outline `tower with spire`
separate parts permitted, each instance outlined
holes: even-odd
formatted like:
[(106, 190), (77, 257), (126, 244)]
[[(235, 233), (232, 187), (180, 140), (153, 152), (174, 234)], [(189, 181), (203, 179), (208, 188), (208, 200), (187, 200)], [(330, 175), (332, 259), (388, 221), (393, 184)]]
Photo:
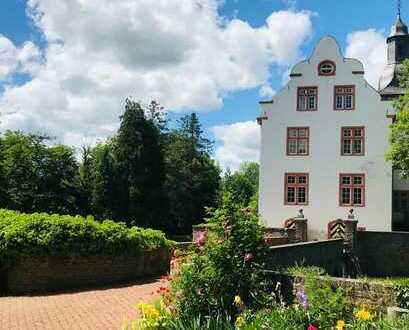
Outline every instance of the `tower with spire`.
[(392, 28), (391, 34), (387, 39), (387, 63), (379, 82), (379, 91), (383, 100), (392, 100), (404, 94), (404, 90), (399, 83), (399, 73), (402, 68), (404, 60), (409, 58), (409, 37), (408, 28), (401, 18), (401, 4), (399, 0), (398, 2), (397, 19), (395, 24)]

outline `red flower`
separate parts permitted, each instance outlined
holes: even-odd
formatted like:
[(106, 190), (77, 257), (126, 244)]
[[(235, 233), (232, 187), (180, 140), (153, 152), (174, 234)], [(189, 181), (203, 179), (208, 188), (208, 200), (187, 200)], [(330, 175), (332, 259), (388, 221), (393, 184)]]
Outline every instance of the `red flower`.
[(307, 329), (308, 330), (320, 330), (318, 328), (311, 324), (310, 324)]

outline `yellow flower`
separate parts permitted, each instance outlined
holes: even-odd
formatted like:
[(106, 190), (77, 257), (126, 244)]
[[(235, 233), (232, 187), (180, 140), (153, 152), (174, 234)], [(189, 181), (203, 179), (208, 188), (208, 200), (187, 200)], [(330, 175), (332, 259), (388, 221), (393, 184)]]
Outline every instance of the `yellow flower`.
[(355, 317), (362, 320), (367, 321), (371, 321), (374, 317), (374, 315), (370, 313), (370, 312), (364, 309), (361, 309), (355, 313)]
[(336, 327), (336, 330), (344, 330), (345, 324), (346, 323), (342, 320), (338, 320)]
[(160, 315), (159, 311), (152, 305), (141, 302), (142, 303), (138, 303), (136, 307), (141, 311), (144, 318), (152, 320), (156, 320)]
[(238, 316), (236, 320), (235, 324), (238, 328), (242, 327), (245, 323), (245, 321), (243, 317), (242, 316)]
[(242, 303), (241, 297), (237, 295), (236, 295), (234, 299), (234, 302), (236, 306), (240, 306)]

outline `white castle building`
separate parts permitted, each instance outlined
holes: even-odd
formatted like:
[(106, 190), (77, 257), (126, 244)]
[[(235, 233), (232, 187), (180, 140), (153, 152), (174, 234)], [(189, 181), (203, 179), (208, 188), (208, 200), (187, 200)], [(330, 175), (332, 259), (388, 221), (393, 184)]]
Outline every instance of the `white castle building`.
[(259, 205), (260, 214), (267, 227), (283, 227), (285, 220), (295, 217), (301, 208), (308, 221), (308, 239), (327, 238), (327, 224), (335, 219), (345, 219), (349, 210), (353, 208), (362, 230), (388, 231), (409, 229), (409, 184), (399, 178), (399, 174), (385, 158), (388, 147), (389, 126), (394, 120), (393, 101), (404, 92), (399, 86), (397, 75), (404, 59), (409, 57), (409, 36), (407, 27), (399, 15), (388, 40), (388, 63), (376, 89), (365, 80), (363, 64), (357, 60), (344, 57), (335, 39), (328, 36), (321, 39), (309, 59), (299, 63), (292, 69), (289, 83), (268, 102), (260, 102), (262, 113), (258, 119), (261, 126), (260, 182)]

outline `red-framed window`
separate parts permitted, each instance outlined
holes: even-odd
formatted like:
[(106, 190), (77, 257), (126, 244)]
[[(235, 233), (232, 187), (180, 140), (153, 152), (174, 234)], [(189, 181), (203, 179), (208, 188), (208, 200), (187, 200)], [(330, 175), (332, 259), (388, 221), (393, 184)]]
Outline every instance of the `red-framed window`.
[(297, 111), (315, 111), (317, 110), (318, 102), (318, 87), (298, 87), (297, 94)]
[(342, 111), (349, 110), (354, 110), (355, 108), (355, 86), (335, 86), (334, 89), (334, 110), (344, 110)]
[(363, 156), (365, 153), (365, 127), (341, 127), (341, 156)]
[(340, 174), (339, 200), (340, 206), (348, 206), (361, 207), (365, 206), (365, 174)]
[(309, 155), (309, 127), (287, 127), (287, 137), (286, 152), (287, 156), (305, 156)]
[(285, 200), (284, 198), (285, 205), (308, 205), (309, 189), (309, 173), (286, 173), (285, 176)]

